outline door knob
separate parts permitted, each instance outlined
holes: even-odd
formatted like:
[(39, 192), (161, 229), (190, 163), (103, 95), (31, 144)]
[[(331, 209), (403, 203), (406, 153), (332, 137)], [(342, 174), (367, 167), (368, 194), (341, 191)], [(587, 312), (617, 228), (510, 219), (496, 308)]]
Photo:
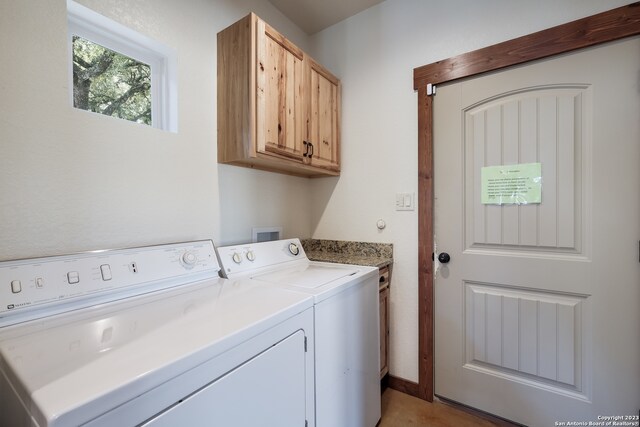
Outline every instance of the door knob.
[(441, 252), (438, 256), (438, 261), (443, 264), (445, 264), (449, 262), (451, 258), (450, 258), (449, 254), (445, 252)]

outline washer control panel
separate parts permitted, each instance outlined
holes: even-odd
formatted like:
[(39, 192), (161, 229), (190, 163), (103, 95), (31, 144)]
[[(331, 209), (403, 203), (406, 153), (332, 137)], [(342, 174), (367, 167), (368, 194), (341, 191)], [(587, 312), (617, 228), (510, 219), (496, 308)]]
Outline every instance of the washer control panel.
[(151, 287), (166, 288), (185, 282), (192, 276), (197, 276), (194, 280), (211, 277), (217, 279), (219, 268), (212, 241), (197, 241), (183, 243), (114, 250), (98, 251), (69, 255), (0, 262), (0, 327), (4, 322), (4, 318), (36, 307), (49, 306), (87, 298), (102, 294), (116, 294), (125, 290), (131, 295), (131, 290), (145, 287), (138, 293), (149, 292)]
[(307, 258), (300, 240), (296, 239), (291, 239), (281, 240), (222, 247), (217, 248), (219, 259), (223, 274), (227, 278), (229, 274), (248, 273), (266, 267), (274, 265)]

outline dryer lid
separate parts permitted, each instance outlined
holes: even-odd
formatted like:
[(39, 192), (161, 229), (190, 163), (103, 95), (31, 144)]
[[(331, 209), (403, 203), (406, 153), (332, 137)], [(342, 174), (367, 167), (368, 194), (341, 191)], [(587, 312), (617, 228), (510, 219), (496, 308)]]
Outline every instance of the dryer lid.
[(330, 266), (314, 264), (299, 265), (294, 267), (253, 276), (253, 279), (259, 280), (274, 284), (294, 286), (310, 289), (317, 288), (337, 280), (356, 275), (360, 270), (351, 266)]

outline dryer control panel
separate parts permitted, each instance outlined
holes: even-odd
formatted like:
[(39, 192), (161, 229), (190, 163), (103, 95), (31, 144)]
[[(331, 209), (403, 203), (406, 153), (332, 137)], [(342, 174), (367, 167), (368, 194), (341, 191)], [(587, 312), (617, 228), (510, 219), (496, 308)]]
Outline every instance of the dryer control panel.
[(0, 327), (14, 323), (15, 319), (26, 320), (25, 312), (65, 305), (68, 310), (175, 286), (197, 280), (218, 277), (219, 268), (212, 241), (207, 240), (145, 247), (87, 252), (69, 255), (0, 262)]
[(302, 245), (299, 239), (289, 239), (246, 244), (222, 247), (217, 247), (222, 274), (226, 277), (236, 274), (256, 272), (267, 267), (302, 260), (308, 260), (305, 253)]

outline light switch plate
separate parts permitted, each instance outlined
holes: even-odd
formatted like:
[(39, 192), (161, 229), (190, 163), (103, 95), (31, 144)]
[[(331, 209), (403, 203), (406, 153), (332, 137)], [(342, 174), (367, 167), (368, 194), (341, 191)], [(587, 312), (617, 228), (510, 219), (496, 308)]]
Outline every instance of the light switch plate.
[(415, 193), (396, 193), (396, 211), (411, 211), (415, 210)]

